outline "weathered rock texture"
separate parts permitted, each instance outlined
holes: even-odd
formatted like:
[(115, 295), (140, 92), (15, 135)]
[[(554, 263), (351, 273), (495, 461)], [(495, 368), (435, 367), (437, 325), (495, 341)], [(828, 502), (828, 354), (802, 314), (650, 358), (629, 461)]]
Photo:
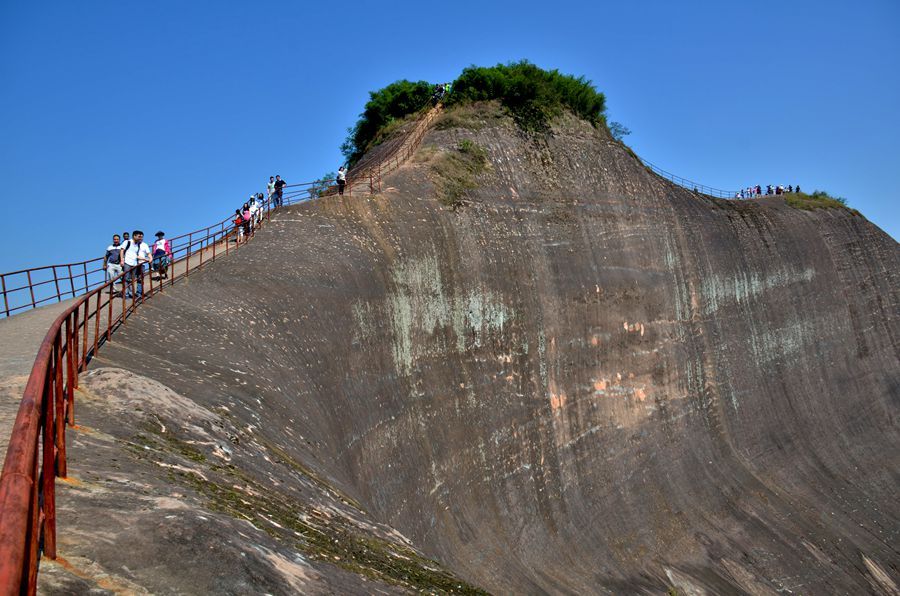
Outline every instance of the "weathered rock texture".
[[(332, 198), (284, 210), (249, 246), (154, 300), (106, 347), (85, 383), (92, 398), (80, 407), (88, 422), (116, 439), (106, 451), (92, 451), (84, 437), (73, 448), (74, 474), (90, 475), (131, 442), (123, 461), (123, 484), (139, 482), (153, 510), (137, 528), (127, 516), (102, 520), (108, 543), (101, 557), (76, 540), (68, 548), (118, 571), (135, 531), (156, 550), (184, 553), (217, 547), (218, 575), (200, 580), (176, 560), (159, 565), (157, 585), (135, 560), (123, 576), (150, 589), (291, 590), (466, 589), (443, 572), (408, 582), (380, 561), (363, 573), (356, 566), (364, 555), (328, 551), (289, 521), (294, 516), (328, 515), (329, 540), (367, 532), (383, 541), (373, 551), (401, 548), (404, 534), (415, 548), (474, 585), (495, 593), (660, 593), (674, 587), (684, 593), (895, 593), (900, 582), (898, 407), (900, 400), (900, 251), (896, 242), (863, 218), (844, 210), (799, 211), (775, 199), (736, 203), (697, 197), (650, 174), (607, 134), (569, 117), (555, 123), (552, 135), (534, 139), (487, 111), (468, 115), (468, 127), (431, 131), (416, 161), (399, 170), (381, 196)], [(487, 149), (492, 168), (462, 207), (448, 210), (433, 197), (429, 162), (467, 137)], [(63, 537), (88, 495), (72, 488), (60, 524)], [(200, 524), (193, 508), (213, 511)]]

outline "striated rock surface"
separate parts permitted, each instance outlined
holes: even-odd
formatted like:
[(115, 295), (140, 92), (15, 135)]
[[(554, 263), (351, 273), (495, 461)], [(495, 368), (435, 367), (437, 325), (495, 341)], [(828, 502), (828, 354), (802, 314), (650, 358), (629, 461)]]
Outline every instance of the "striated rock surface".
[[(900, 251), (896, 242), (862, 217), (843, 209), (800, 211), (774, 199), (738, 203), (697, 197), (650, 174), (607, 134), (573, 118), (558, 119), (550, 135), (529, 138), (488, 107), (453, 116), (427, 137), (414, 162), (401, 168), (378, 197), (333, 197), (284, 210), (246, 247), (151, 301), (102, 352), (84, 381), (70, 469), (85, 482), (64, 491), (60, 527), (63, 550), (128, 586), (160, 592), (370, 592), (404, 590), (578, 593), (896, 593), (900, 577), (900, 433)], [(460, 207), (450, 210), (435, 198), (432, 164), (466, 138), (486, 149), (491, 166)]]

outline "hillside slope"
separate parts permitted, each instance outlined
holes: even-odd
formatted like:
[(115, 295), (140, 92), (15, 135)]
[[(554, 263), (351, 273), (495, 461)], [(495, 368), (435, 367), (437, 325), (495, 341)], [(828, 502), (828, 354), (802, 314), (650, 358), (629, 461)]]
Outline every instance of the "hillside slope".
[[(735, 202), (699, 198), (652, 175), (605, 133), (571, 117), (558, 119), (548, 137), (528, 137), (488, 107), (447, 121), (427, 137), (414, 162), (398, 170), (380, 196), (330, 198), (285, 210), (246, 248), (152, 301), (101, 355), (84, 382), (91, 396), (80, 412), (99, 430), (119, 439), (106, 452), (75, 443), (72, 468), (86, 474), (120, 456), (140, 469), (147, 494), (208, 513), (207, 531), (246, 515), (252, 536), (241, 538), (231, 531), (193, 532), (192, 549), (231, 537), (215, 586), (256, 576), (234, 564), (255, 548), (266, 518), (282, 526), (330, 494), (329, 519), (353, 520), (393, 544), (403, 544), (395, 532), (472, 584), (496, 593), (663, 592), (670, 587), (693, 593), (889, 593), (900, 582), (898, 416), (900, 397), (900, 254), (897, 243), (863, 218), (844, 210), (799, 211), (774, 200)], [(292, 581), (269, 589), (367, 591), (352, 564), (331, 568), (339, 551), (316, 557), (306, 533), (289, 539), (273, 530), (267, 549), (304, 554)], [(445, 208), (434, 196), (433, 165), (466, 138), (485, 148), (492, 166), (458, 209)], [(68, 547), (110, 568), (119, 564), (132, 520), (109, 515), (102, 558), (77, 540)], [(147, 543), (169, 551), (182, 541), (160, 520), (141, 529)], [(431, 577), (409, 585), (374, 574), (384, 587), (458, 589)], [(71, 489), (68, 516), (91, 498)], [(152, 572), (131, 562), (132, 580), (141, 585)], [(186, 572), (165, 568), (171, 586)], [(123, 387), (133, 400), (122, 406)]]

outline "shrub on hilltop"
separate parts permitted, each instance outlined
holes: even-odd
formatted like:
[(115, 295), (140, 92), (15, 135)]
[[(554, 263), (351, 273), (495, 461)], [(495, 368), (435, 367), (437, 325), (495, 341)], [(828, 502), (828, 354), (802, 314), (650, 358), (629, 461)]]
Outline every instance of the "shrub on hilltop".
[(801, 193), (786, 193), (782, 195), (785, 201), (792, 207), (805, 210), (826, 209), (846, 209), (855, 214), (860, 215), (859, 211), (848, 207), (847, 199), (843, 197), (833, 196), (824, 191), (816, 190), (811, 194)]
[(432, 94), (433, 85), (425, 81), (412, 82), (404, 79), (395, 82), (377, 91), (370, 92), (370, 98), (356, 124), (348, 130), (348, 136), (340, 149), (351, 166), (359, 160), (367, 150), (384, 139), (386, 135), (381, 134), (387, 126), (429, 105)]
[(497, 100), (506, 108), (522, 128), (534, 131), (545, 130), (550, 120), (565, 108), (595, 125), (605, 122), (605, 95), (594, 88), (591, 82), (582, 77), (561, 74), (558, 70), (544, 70), (525, 60), (491, 67), (468, 66), (453, 84), (451, 93), (445, 102), (448, 106), (476, 101)]
[[(582, 77), (561, 74), (558, 70), (544, 70), (524, 60), (490, 67), (468, 66), (453, 84), (452, 91), (444, 100), (447, 106), (458, 106), (478, 101), (498, 101), (523, 129), (533, 131), (546, 130), (551, 119), (565, 108), (595, 125), (605, 124), (605, 95), (594, 88), (591, 82)], [(413, 82), (404, 79), (395, 82), (378, 91), (370, 92), (370, 99), (340, 149), (351, 167), (371, 148), (390, 136), (391, 132), (401, 127), (404, 119), (431, 105), (434, 86), (426, 81)]]

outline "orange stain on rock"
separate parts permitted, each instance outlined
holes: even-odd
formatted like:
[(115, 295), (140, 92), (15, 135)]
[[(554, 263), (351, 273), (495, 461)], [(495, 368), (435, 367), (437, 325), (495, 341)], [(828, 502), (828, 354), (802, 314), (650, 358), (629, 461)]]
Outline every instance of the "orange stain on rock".
[(566, 396), (563, 392), (559, 394), (551, 394), (550, 398), (551, 406), (552, 410), (557, 410), (565, 406), (566, 400)]

